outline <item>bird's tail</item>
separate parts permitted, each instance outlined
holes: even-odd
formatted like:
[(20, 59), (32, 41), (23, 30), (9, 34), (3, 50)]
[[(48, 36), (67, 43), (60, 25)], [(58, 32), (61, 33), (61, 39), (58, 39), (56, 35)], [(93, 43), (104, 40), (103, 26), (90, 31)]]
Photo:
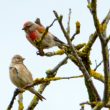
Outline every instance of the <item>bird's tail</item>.
[(34, 94), (35, 94), (42, 102), (44, 98), (46, 101), (46, 98), (44, 97), (33, 88), (30, 88), (29, 91)]
[(63, 46), (67, 47), (69, 46), (55, 36), (54, 37), (54, 41), (55, 41), (57, 46), (60, 48), (64, 47)]

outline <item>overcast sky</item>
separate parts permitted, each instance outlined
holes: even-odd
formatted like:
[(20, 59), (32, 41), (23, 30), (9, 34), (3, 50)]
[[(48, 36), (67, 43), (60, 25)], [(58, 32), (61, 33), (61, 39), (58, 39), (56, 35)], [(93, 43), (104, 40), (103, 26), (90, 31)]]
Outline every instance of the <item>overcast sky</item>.
[[(37, 56), (36, 53), (37, 49), (36, 49), (27, 41), (25, 37), (25, 33), (21, 30), (24, 23), (24, 22), (29, 21), (35, 21), (36, 18), (39, 17), (44, 26), (48, 26), (53, 21), (55, 17), (52, 10), (56, 10), (60, 15), (61, 13), (64, 17), (64, 22), (63, 22), (66, 28), (67, 23), (68, 11), (70, 7), (72, 9), (71, 24), (71, 35), (74, 33), (75, 29), (75, 23), (77, 20), (80, 21), (81, 25), (81, 31), (80, 35), (77, 36), (75, 42), (74, 40), (74, 44), (78, 44), (80, 43), (87, 42), (90, 34), (94, 32), (95, 30), (93, 23), (92, 17), (87, 7), (87, 0), (0, 0), (0, 40), (0, 48), (1, 52), (0, 53), (1, 55), (0, 60), (1, 64), (0, 69), (0, 86), (1, 90), (0, 97), (0, 110), (5, 110), (9, 103), (12, 97), (15, 87), (11, 82), (9, 78), (9, 67), (12, 56), (16, 54), (19, 54), (26, 58), (25, 63), (26, 65), (33, 74), (33, 78), (40, 77), (46, 77), (45, 72), (46, 70), (54, 68), (54, 66), (58, 64), (58, 62), (62, 60), (65, 56), (57, 56), (49, 58)], [(71, 80), (65, 80), (53, 82), (47, 87), (43, 94), (43, 95), (47, 100), (39, 103), (39, 104), (35, 110), (79, 110), (80, 108), (79, 103), (83, 102), (88, 101), (88, 97), (86, 89), (84, 84), (84, 80), (82, 79), (75, 79)], [(79, 75), (80, 73), (78, 69), (71, 61), (67, 61), (69, 62), (68, 64), (63, 66), (58, 72), (57, 76), (68, 76)], [(98, 0), (98, 15), (101, 22), (105, 16), (110, 8), (110, 0)], [(100, 62), (102, 58), (101, 55), (100, 44), (98, 40), (97, 41), (93, 47), (93, 50), (91, 55), (92, 59), (93, 64), (91, 65), (94, 69), (95, 65), (95, 61)], [(56, 22), (52, 28), (50, 30), (54, 35), (58, 36), (58, 38), (65, 42), (67, 42), (66, 41), (61, 31), (57, 22)], [(31, 93), (25, 91), (24, 96), (24, 104), (25, 106), (29, 104), (33, 96)], [(100, 82), (96, 81), (94, 81), (97, 86), (97, 88), (101, 96), (103, 93), (103, 86)], [(14, 105), (13, 110), (17, 110), (17, 100), (16, 100)], [(110, 25), (109, 23), (107, 35), (109, 35), (110, 33)], [(101, 66), (98, 70), (98, 71), (103, 72), (103, 68)], [(54, 49), (46, 50), (47, 51), (51, 51), (59, 49), (57, 48), (52, 48)], [(86, 109), (90, 110), (90, 108)]]

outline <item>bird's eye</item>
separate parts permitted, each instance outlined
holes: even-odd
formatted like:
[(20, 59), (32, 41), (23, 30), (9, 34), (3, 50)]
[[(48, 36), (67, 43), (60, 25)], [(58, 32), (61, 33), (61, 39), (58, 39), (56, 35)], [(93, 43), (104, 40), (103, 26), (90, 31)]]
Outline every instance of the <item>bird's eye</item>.
[(18, 60), (21, 58), (17, 57)]
[(25, 27), (31, 27), (29, 26), (31, 25), (27, 26)]

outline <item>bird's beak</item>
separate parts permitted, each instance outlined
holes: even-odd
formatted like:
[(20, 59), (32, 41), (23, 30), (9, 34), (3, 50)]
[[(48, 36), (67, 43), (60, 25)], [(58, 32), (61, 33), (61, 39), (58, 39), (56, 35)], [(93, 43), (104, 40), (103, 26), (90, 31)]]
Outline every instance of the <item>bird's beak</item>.
[(25, 30), (27, 28), (23, 27), (22, 30)]
[(22, 30), (25, 30), (23, 26)]

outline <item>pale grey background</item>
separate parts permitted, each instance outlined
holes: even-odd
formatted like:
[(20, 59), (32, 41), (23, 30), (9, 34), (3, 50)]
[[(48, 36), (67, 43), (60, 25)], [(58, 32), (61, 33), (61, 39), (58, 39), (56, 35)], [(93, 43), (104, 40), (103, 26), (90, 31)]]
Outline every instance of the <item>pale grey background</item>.
[[(45, 71), (49, 69), (51, 69), (65, 56), (57, 56), (49, 58), (45, 57), (41, 57), (36, 55), (36, 51), (37, 51), (27, 40), (26, 42), (25, 33), (20, 29), (22, 29), (23, 23), (29, 20), (34, 21), (37, 17), (41, 18), (42, 23), (46, 26), (47, 26), (52, 22), (55, 17), (52, 11), (55, 10), (60, 14), (64, 15), (64, 24), (66, 27), (67, 21), (68, 9), (70, 8), (72, 9), (71, 28), (71, 34), (74, 33), (75, 29), (75, 23), (78, 19), (81, 23), (81, 31), (80, 36), (79, 34), (74, 42), (74, 44), (82, 43), (83, 42), (87, 42), (89, 35), (95, 31), (91, 14), (87, 8), (87, 1), (85, 0), (30, 0), (0, 0), (0, 46), (0, 53), (1, 55), (0, 60), (1, 64), (0, 69), (0, 86), (1, 90), (0, 97), (0, 110), (5, 110), (9, 103), (13, 93), (15, 86), (10, 82), (8, 69), (10, 62), (12, 56), (16, 54), (20, 54), (26, 58), (25, 63), (32, 73), (34, 78), (39, 77), (45, 77)], [(76, 79), (72, 80), (65, 80), (53, 82), (48, 86), (43, 94), (43, 96), (45, 96), (47, 100), (39, 103), (39, 104), (35, 110), (70, 110), (79, 110), (80, 108), (79, 103), (83, 102), (88, 100), (87, 92), (84, 83), (83, 79)], [(70, 60), (68, 64), (62, 67), (59, 71), (57, 76), (66, 76), (79, 75), (80, 73), (78, 69)], [(110, 0), (98, 0), (98, 12), (99, 18), (102, 22), (102, 20), (105, 16), (110, 8)], [(98, 40), (97, 41), (93, 47), (93, 50), (91, 56), (93, 62), (92, 66), (94, 69), (95, 65), (95, 61), (100, 62), (102, 57), (101, 56), (100, 44)], [(50, 30), (52, 33), (59, 37), (62, 41), (66, 42), (66, 41), (59, 27), (58, 23), (55, 23), (53, 27)], [(28, 105), (33, 95), (29, 92), (25, 92), (24, 95), (24, 106)], [(103, 91), (103, 84), (97, 81), (95, 81), (97, 88), (101, 95), (102, 95)], [(16, 100), (14, 105), (13, 110), (17, 110), (17, 100)], [(103, 72), (103, 68), (101, 66), (98, 70), (99, 72)], [(107, 34), (109, 35), (110, 33), (110, 27), (109, 25)], [(54, 49), (46, 50), (47, 51), (52, 51), (58, 49), (56, 48), (52, 48)], [(87, 107), (86, 106), (87, 110), (91, 108)]]

